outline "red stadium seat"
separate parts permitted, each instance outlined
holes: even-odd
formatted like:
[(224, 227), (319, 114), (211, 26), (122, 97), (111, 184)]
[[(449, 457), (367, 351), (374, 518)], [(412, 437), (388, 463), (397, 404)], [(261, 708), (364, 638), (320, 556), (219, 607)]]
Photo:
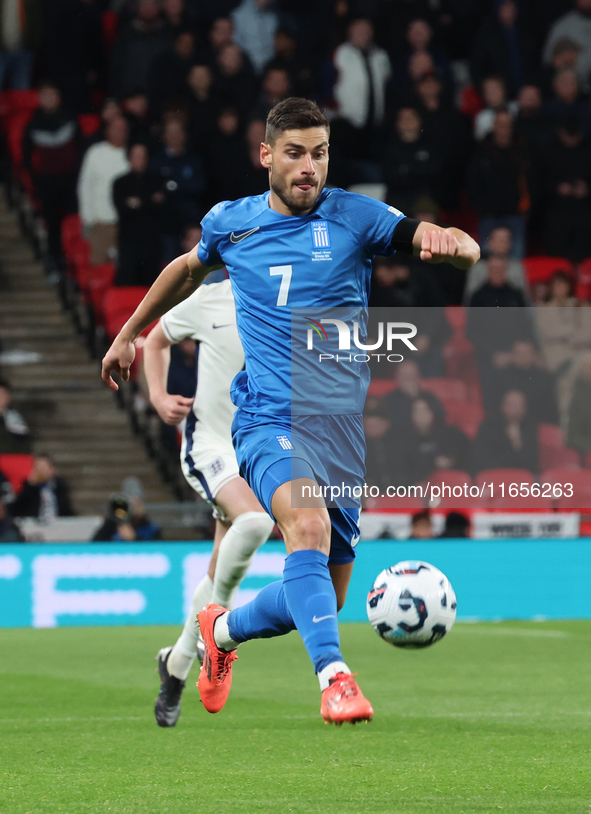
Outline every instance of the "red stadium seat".
[(464, 382), (456, 379), (438, 378), (426, 378), (421, 380), (421, 386), (424, 390), (433, 394), (444, 404), (449, 401), (461, 402), (465, 402), (467, 398), (466, 386)]
[(88, 281), (88, 295), (93, 308), (95, 323), (98, 325), (104, 325), (104, 301), (107, 291), (113, 287), (116, 270), (115, 266), (111, 262), (99, 265), (91, 265), (87, 267)]
[[(424, 488), (429, 487), (429, 492), (426, 496), (429, 501), (429, 506), (438, 510), (452, 511), (456, 509), (469, 510), (476, 508), (483, 508), (488, 505), (486, 499), (482, 499), (478, 496), (465, 495), (465, 487), (470, 488), (473, 484), (471, 475), (467, 472), (455, 469), (443, 469), (432, 472), (422, 483)], [(432, 487), (444, 488), (445, 495), (431, 497)], [(455, 497), (453, 493), (454, 488), (461, 489), (462, 494)]]
[(94, 135), (99, 129), (101, 125), (101, 118), (99, 114), (92, 113), (78, 114), (78, 125), (82, 135), (88, 138)]
[(478, 473), (475, 479), (476, 485), (481, 486), (484, 482), (489, 483), (493, 483), (495, 487), (502, 484), (508, 485), (512, 483), (535, 483), (534, 475), (528, 470), (517, 468), (497, 468), (484, 470)]
[(562, 429), (557, 425), (543, 423), (539, 425), (538, 432), (538, 449), (540, 461), (540, 467), (544, 470), (564, 466), (571, 466), (576, 467), (580, 465), (580, 458), (578, 453), (574, 450), (564, 446), (564, 438)]
[(22, 167), (23, 157), (22, 143), (25, 131), (34, 111), (25, 109), (17, 112), (10, 116), (6, 124), (8, 148), (12, 159), (13, 165), (17, 168)]
[(0, 454), (0, 469), (5, 476), (10, 482), (15, 492), (18, 493), (21, 489), (24, 482), (29, 475), (34, 465), (34, 456), (27, 454)]
[(396, 389), (397, 383), (390, 379), (371, 379), (368, 390), (368, 396), (380, 398), (386, 395)]
[(16, 113), (24, 111), (34, 111), (38, 106), (38, 90), (6, 90), (0, 94), (0, 119), (3, 123), (11, 116)]
[(574, 278), (575, 274), (573, 265), (567, 258), (543, 256), (537, 257), (524, 258), (523, 263), (528, 281), (531, 286), (541, 282), (547, 282), (557, 270), (564, 271), (569, 274)]
[(364, 505), (364, 511), (371, 512), (400, 512), (419, 511), (425, 508), (425, 501), (418, 497), (372, 497), (368, 498)]
[(563, 485), (568, 484), (572, 484), (573, 495), (563, 495), (557, 499), (556, 505), (559, 510), (580, 510), (590, 514), (591, 508), (591, 472), (585, 469), (578, 470), (570, 470), (564, 480), (555, 482)]
[(560, 466), (542, 471), (540, 478), (540, 483), (560, 484), (568, 482), (572, 482), (573, 473), (577, 472), (578, 470), (571, 467), (563, 467)]
[(62, 220), (61, 225), (61, 230), (62, 246), (65, 253), (68, 254), (70, 250), (82, 237), (82, 225), (80, 217), (77, 213), (64, 216)]
[(582, 301), (591, 301), (591, 258), (588, 258), (579, 264), (577, 271), (577, 281), (575, 293), (578, 299)]
[[(127, 320), (132, 314), (148, 291), (148, 287), (140, 286), (111, 287), (106, 293), (103, 302), (103, 309), (105, 320), (105, 329), (108, 336), (112, 339), (116, 336)], [(143, 333), (147, 333), (150, 329), (146, 329)]]

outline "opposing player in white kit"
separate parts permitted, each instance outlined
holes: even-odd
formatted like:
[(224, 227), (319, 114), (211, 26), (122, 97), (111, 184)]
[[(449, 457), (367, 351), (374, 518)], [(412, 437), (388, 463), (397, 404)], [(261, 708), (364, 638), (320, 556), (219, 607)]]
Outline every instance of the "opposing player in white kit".
[[(217, 602), (230, 607), (240, 582), (246, 573), (256, 551), (269, 537), (274, 524), (240, 474), (231, 439), (231, 425), (235, 409), (230, 398), (230, 386), (235, 376), (244, 366), (244, 354), (237, 330), (234, 301), (230, 281), (218, 272), (187, 299), (165, 314), (149, 335), (144, 346), (144, 364), (151, 402), (164, 422), (175, 426), (185, 420), (181, 456), (181, 466), (188, 483), (213, 506), (216, 523), (215, 543), (208, 573), (195, 589), (191, 608), (180, 637), (174, 646), (163, 648), (158, 654), (158, 667), (161, 679), (161, 688), (155, 704), (156, 723), (164, 727), (174, 726), (180, 714), (182, 690), (196, 656), (199, 631), (196, 625), (196, 614), (208, 603)], [(166, 387), (171, 345), (190, 337), (199, 343), (197, 362), (197, 388), (194, 400), (168, 393)]]

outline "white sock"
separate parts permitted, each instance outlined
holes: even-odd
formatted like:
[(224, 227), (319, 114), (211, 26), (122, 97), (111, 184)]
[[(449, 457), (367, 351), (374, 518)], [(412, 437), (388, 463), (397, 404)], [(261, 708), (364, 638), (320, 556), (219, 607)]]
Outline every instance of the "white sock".
[(213, 582), (207, 574), (200, 582), (195, 590), (190, 611), (181, 634), (174, 646), (168, 659), (167, 666), (169, 673), (182, 680), (186, 680), (197, 655), (196, 648), (199, 632), (199, 628), (196, 622), (197, 615), (201, 609), (212, 601)]
[(330, 680), (338, 673), (346, 673), (350, 675), (351, 671), (345, 663), (337, 661), (332, 663), (320, 671), (317, 675), (320, 685), (321, 691), (324, 691), (330, 684)]
[(219, 616), (216, 620), (214, 626), (214, 639), (217, 647), (225, 651), (230, 651), (236, 649), (239, 645), (239, 643), (235, 642), (230, 636), (227, 618), (228, 620), (229, 613), (226, 613)]
[(259, 547), (269, 538), (275, 522), (264, 512), (247, 512), (238, 516), (224, 536), (220, 545), (216, 566), (211, 602), (219, 604), (223, 607), (231, 608), (238, 586), (246, 574), (254, 556)]

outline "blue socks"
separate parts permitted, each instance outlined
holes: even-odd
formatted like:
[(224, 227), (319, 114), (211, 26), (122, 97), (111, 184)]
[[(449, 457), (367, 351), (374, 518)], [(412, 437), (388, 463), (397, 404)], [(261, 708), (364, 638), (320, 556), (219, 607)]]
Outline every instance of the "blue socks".
[(277, 581), (264, 587), (252, 601), (230, 612), (227, 618), (229, 634), (232, 640), (238, 644), (254, 638), (268, 638), (284, 635), (295, 629), (295, 625), (286, 603), (282, 581)]
[(330, 664), (344, 661), (341, 653), (337, 619), (337, 608), (336, 597), (329, 570), (327, 555), (315, 550), (294, 551), (286, 558), (282, 582), (275, 582), (262, 589), (253, 601), (231, 612), (227, 618), (229, 633), (233, 641), (239, 643), (255, 638), (268, 638), (285, 634), (297, 628), (317, 673)]

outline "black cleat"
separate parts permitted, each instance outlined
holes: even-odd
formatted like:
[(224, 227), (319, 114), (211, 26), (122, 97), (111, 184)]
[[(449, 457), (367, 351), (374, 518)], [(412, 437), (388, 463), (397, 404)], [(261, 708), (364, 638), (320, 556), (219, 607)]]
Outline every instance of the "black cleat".
[(176, 725), (181, 711), (181, 698), (182, 692), (185, 686), (185, 682), (168, 673), (167, 661), (173, 647), (167, 647), (160, 650), (157, 657), (158, 670), (161, 681), (161, 687), (155, 703), (154, 709), (156, 720), (159, 726), (164, 727), (172, 727)]

